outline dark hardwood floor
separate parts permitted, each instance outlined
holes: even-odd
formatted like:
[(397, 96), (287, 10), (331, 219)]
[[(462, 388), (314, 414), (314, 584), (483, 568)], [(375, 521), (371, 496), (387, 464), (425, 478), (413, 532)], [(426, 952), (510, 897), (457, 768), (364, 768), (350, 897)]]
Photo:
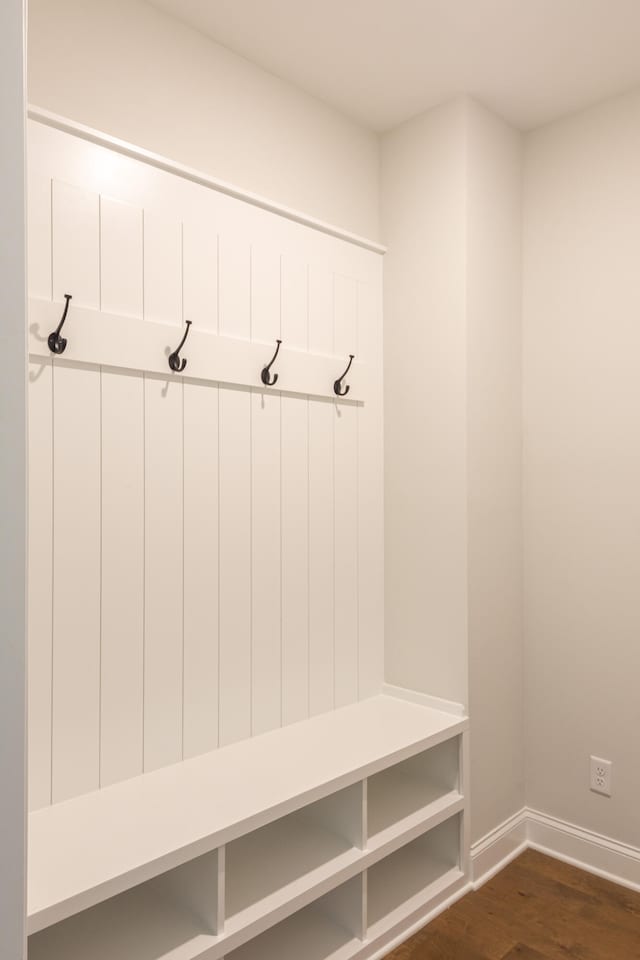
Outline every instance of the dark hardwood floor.
[(529, 849), (479, 890), (469, 894), (434, 920), (431, 924), (389, 955), (387, 960), (569, 960), (640, 960), (640, 894), (606, 881)]

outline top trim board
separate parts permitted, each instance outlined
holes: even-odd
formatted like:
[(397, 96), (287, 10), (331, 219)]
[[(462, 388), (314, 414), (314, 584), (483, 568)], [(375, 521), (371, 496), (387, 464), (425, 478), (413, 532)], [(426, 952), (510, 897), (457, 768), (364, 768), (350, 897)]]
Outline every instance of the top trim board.
[(123, 155), (143, 162), (162, 170), (265, 210), (328, 235), (379, 254), (386, 254), (386, 247), (368, 239), (322, 221), (253, 193), (153, 152), (35, 106), (28, 106), (28, 118), (45, 125), (115, 151)]

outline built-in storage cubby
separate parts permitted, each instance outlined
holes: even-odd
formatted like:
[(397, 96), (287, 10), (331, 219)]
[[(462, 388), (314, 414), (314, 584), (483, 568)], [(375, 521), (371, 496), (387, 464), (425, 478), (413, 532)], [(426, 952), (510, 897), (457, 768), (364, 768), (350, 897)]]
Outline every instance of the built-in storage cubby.
[(460, 815), (455, 815), (402, 847), (370, 868), (367, 877), (368, 899), (368, 938), (373, 939), (415, 911), (462, 877), (460, 846)]
[(217, 942), (221, 921), (218, 851), (214, 851), (186, 863), (32, 935), (28, 945), (28, 960), (148, 960), (160, 960), (165, 957), (174, 960), (193, 960)]
[(360, 874), (243, 946), (227, 955), (226, 960), (320, 960), (348, 960), (362, 943), (365, 933), (363, 885), (364, 877)]
[(357, 783), (231, 842), (226, 848), (226, 902), (225, 931), (229, 933), (246, 926), (255, 918), (262, 916), (301, 893), (325, 881), (356, 860), (363, 845), (363, 783)]
[(445, 808), (459, 796), (459, 738), (452, 738), (404, 761), (393, 765), (370, 777), (368, 781), (368, 833), (369, 845), (378, 845), (384, 842), (388, 835), (406, 829)]
[(378, 696), (315, 718), (33, 813), (30, 821), (29, 960), (313, 960), (365, 960), (405, 920), (426, 916), (434, 904), (464, 888), (466, 860), (464, 774), (466, 719), (390, 696)]

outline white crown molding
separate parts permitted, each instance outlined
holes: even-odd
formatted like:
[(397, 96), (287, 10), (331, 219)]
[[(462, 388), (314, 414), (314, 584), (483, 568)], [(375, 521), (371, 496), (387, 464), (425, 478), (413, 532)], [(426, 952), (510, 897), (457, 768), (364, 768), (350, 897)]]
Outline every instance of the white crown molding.
[(593, 832), (532, 809), (524, 807), (474, 844), (471, 848), (471, 874), (474, 889), (478, 889), (527, 848), (534, 849), (618, 884), (640, 892), (640, 849)]
[(384, 254), (387, 248), (380, 244), (280, 204), (158, 154), (46, 110), (31, 104), (28, 109), (29, 119), (76, 136), (87, 141), (107, 148), (160, 169), (263, 209), (331, 236), (380, 254)]

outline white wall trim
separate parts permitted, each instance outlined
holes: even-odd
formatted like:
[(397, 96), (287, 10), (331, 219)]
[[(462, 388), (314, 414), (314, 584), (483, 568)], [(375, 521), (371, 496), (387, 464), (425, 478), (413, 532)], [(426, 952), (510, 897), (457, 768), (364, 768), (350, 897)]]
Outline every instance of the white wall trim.
[(471, 846), (471, 874), (474, 889), (478, 889), (512, 860), (525, 850), (531, 848), (568, 863), (595, 875), (640, 892), (640, 849), (612, 839), (529, 808), (523, 808)]
[(384, 254), (387, 250), (385, 246), (280, 204), (168, 158), (36, 106), (30, 105), (28, 109), (28, 117), (33, 120), (151, 165), (166, 172), (172, 173), (213, 190), (243, 201), (283, 217), (376, 253)]
[(596, 833), (534, 810), (529, 809), (527, 813), (528, 827), (528, 845), (534, 849), (541, 851), (596, 875), (640, 892), (640, 849)]
[(471, 876), (474, 890), (479, 888), (514, 859), (528, 847), (527, 828), (527, 809), (523, 808), (487, 834), (480, 840), (471, 846)]
[(23, 960), (26, 956), (26, 861), (27, 843), (26, 820), (26, 704), (27, 698), (26, 679), (27, 479), (26, 244), (25, 94), (26, 88), (26, 5), (24, 0), (5, 0), (0, 5), (0, 122), (3, 138), (0, 154), (0, 208), (3, 217), (0, 238), (0, 348), (5, 365), (0, 386), (0, 531), (0, 621), (3, 627), (0, 642), (0, 781), (2, 788), (0, 827), (0, 955), (3, 960)]
[(406, 688), (384, 683), (381, 692), (385, 695), (391, 696), (444, 712), (458, 716), (467, 717), (467, 712), (464, 704), (439, 698), (428, 694)]

